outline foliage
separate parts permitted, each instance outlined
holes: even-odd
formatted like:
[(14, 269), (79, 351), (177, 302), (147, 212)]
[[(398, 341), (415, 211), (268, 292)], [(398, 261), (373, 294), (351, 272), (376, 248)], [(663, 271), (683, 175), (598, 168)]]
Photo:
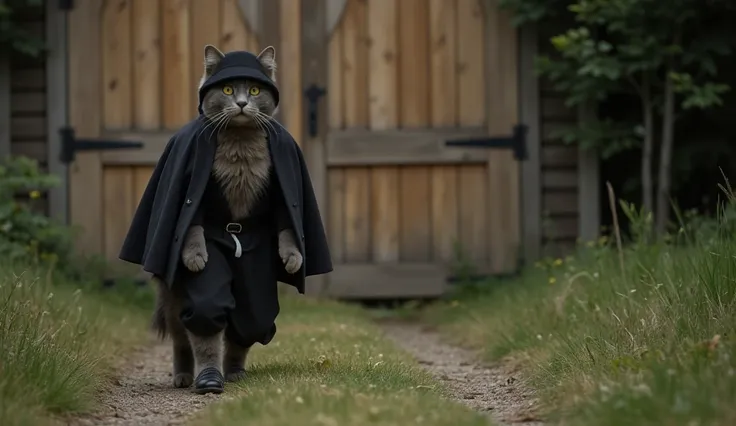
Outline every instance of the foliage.
[(16, 21), (14, 13), (16, 9), (24, 7), (42, 7), (44, 3), (43, 0), (9, 0), (4, 2), (0, 2), (0, 50), (9, 48), (23, 54), (34, 56), (40, 55), (44, 48), (44, 40), (32, 34), (24, 27), (23, 23)]
[(736, 395), (736, 294), (733, 289), (736, 278), (736, 199), (729, 185), (724, 185), (725, 197), (716, 220), (684, 214), (680, 229), (665, 242), (642, 239), (651, 234), (645, 229), (652, 226), (651, 216), (625, 203), (625, 216), (636, 222), (631, 228), (639, 230), (622, 251), (623, 268), (615, 242), (603, 237), (598, 241), (585, 243), (576, 254), (565, 259), (547, 259), (528, 271), (520, 281), (501, 287), (488, 284), (483, 294), (476, 288), (467, 296), (464, 290), (455, 295), (454, 302), (434, 307), (423, 313), (423, 317), (439, 326), (441, 331), (456, 342), (481, 348), (492, 361), (508, 356), (524, 363), (528, 377), (543, 399), (542, 409), (546, 415), (570, 425), (690, 425), (694, 424), (731, 425), (736, 417), (733, 401)]
[[(6, 260), (13, 261), (28, 259), (54, 263), (67, 261), (70, 256), (72, 244), (72, 235), (66, 227), (55, 223), (42, 212), (34, 211), (33, 207), (42, 196), (42, 192), (59, 184), (58, 179), (54, 176), (41, 173), (36, 161), (23, 157), (6, 160), (0, 167), (0, 257)], [(28, 195), (28, 200), (21, 200), (20, 194)]]
[(88, 411), (94, 408), (97, 394), (103, 390), (110, 365), (102, 359), (110, 354), (118, 353), (132, 343), (140, 342), (146, 334), (147, 315), (135, 308), (101, 294), (82, 290), (79, 283), (66, 281), (51, 269), (3, 261), (0, 271), (0, 365), (0, 417), (3, 425), (12, 426), (56, 424), (49, 420), (49, 414), (62, 414)]

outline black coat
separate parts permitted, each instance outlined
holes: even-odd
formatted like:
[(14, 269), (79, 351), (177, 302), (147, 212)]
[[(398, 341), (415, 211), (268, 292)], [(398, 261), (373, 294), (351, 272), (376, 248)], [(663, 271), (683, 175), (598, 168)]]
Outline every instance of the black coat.
[[(178, 268), (183, 267), (180, 255), (184, 238), (202, 198), (212, 170), (215, 151), (215, 136), (205, 117), (201, 115), (177, 132), (166, 146), (154, 170), (138, 206), (119, 255), (120, 259), (142, 266), (145, 271), (171, 285)], [(279, 270), (278, 280), (296, 287), (300, 293), (304, 293), (305, 276), (317, 275), (331, 272), (333, 268), (324, 229), (312, 185), (301, 150), (290, 134), (277, 123), (272, 123), (267, 134), (273, 167), (290, 214), (291, 221), (303, 258), (302, 268), (295, 274), (288, 274), (282, 266)]]

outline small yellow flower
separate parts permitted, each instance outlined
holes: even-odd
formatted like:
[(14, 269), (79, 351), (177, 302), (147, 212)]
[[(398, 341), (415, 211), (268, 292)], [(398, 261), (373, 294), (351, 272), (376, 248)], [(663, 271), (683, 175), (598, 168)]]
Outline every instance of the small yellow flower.
[(454, 300), (451, 302), (451, 306), (454, 307), (456, 307), (460, 305), (460, 302), (458, 300)]
[(557, 280), (556, 279), (555, 277), (550, 277), (548, 281), (550, 285), (555, 284)]
[(559, 258), (555, 260), (554, 260), (553, 264), (556, 266), (559, 266), (563, 264), (563, 260)]
[(34, 190), (30, 192), (29, 195), (31, 199), (37, 199), (41, 197), (41, 195), (40, 191), (36, 190)]

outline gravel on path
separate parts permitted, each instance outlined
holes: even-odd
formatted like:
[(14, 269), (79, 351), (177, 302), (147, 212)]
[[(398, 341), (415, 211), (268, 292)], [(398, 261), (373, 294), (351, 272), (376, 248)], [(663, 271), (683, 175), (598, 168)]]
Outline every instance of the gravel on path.
[(201, 395), (194, 394), (188, 389), (178, 389), (173, 387), (171, 372), (172, 368), (172, 351), (170, 341), (161, 342), (151, 337), (151, 343), (138, 349), (121, 363), (109, 387), (101, 397), (100, 409), (95, 413), (65, 420), (64, 423), (70, 426), (112, 426), (163, 426), (184, 424), (198, 411), (210, 403), (228, 397), (224, 394), (217, 395), (213, 394)]
[(536, 402), (532, 392), (522, 384), (516, 373), (502, 364), (489, 366), (479, 362), (479, 356), (471, 351), (444, 343), (438, 333), (428, 330), (420, 324), (390, 321), (381, 323), (385, 335), (399, 347), (410, 353), (418, 362), (434, 376), (447, 385), (454, 399), (476, 410), (488, 414), (500, 425), (544, 426), (534, 413)]

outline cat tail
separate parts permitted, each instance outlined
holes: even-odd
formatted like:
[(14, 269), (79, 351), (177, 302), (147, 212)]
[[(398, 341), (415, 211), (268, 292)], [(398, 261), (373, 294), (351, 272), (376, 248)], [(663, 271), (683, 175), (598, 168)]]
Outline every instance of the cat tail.
[(168, 332), (166, 316), (167, 306), (169, 302), (169, 289), (166, 283), (165, 283), (160, 279), (154, 279), (157, 286), (155, 310), (154, 311), (151, 322), (151, 329), (156, 332), (159, 338), (163, 341), (167, 336), (167, 330)]

